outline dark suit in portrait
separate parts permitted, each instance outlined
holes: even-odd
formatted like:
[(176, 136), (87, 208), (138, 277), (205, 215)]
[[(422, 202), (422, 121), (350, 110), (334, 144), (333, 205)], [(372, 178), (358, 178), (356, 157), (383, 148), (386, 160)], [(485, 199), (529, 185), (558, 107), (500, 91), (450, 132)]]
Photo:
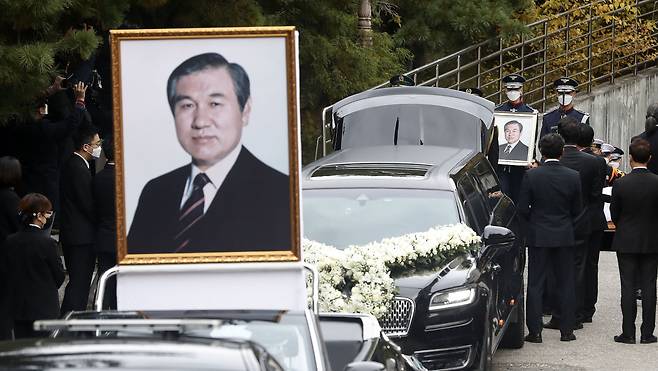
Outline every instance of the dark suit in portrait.
[(57, 242), (45, 234), (40, 228), (31, 225), (8, 237), (4, 245), (5, 256), (10, 293), (9, 292), (11, 314), (14, 321), (16, 338), (31, 334), (31, 322), (40, 319), (54, 319), (59, 317), (59, 302), (58, 289), (64, 281), (65, 275), (57, 251)]
[[(561, 164), (578, 172), (580, 177), (583, 212), (577, 223), (575, 232), (576, 242), (574, 249), (575, 258), (576, 316), (577, 322), (581, 322), (586, 317), (590, 317), (594, 312), (585, 314), (585, 300), (587, 291), (586, 282), (587, 259), (590, 255), (589, 237), (595, 229), (603, 231), (605, 225), (601, 226), (598, 217), (603, 212), (599, 205), (605, 180), (605, 160), (580, 151), (575, 145), (565, 145), (563, 154), (560, 160)], [(559, 313), (554, 311), (553, 316), (555, 320), (559, 320)], [(599, 246), (591, 246), (598, 250)]]
[(548, 160), (540, 167), (526, 171), (522, 184), (519, 202), (519, 212), (527, 219), (528, 259), (528, 281), (526, 314), (528, 331), (532, 334), (540, 334), (542, 329), (542, 298), (547, 272), (552, 271), (556, 277), (559, 306), (561, 314), (560, 329), (563, 334), (571, 332), (575, 322), (573, 248), (575, 244), (574, 231), (576, 219), (582, 213), (581, 187), (578, 173), (564, 166), (555, 160)]
[(636, 279), (642, 291), (642, 315), (641, 336), (645, 338), (652, 336), (655, 328), (656, 304), (656, 285), (658, 262), (658, 239), (655, 234), (658, 229), (658, 176), (643, 168), (636, 168), (630, 173), (616, 181), (613, 186), (610, 209), (612, 221), (617, 225), (612, 247), (617, 253), (621, 282), (621, 305), (623, 318), (622, 329), (622, 335), (628, 338), (635, 339), (636, 332), (635, 323), (637, 308), (635, 293)]
[(509, 144), (503, 144), (499, 146), (499, 160), (510, 160), (527, 161), (528, 151), (529, 150), (528, 146), (524, 144), (519, 140), (516, 145), (512, 148), (511, 148), (510, 152), (506, 152), (506, 149)]
[(92, 191), (92, 176), (89, 168), (82, 157), (77, 154), (73, 153), (62, 169), (61, 186), (61, 201), (60, 240), (62, 244), (65, 261), (69, 277), (62, 306), (62, 313), (74, 310), (86, 310), (90, 284), (95, 264), (95, 253), (93, 249), (93, 245), (95, 238), (95, 215)]
[(277, 251), (291, 249), (291, 241), (289, 177), (267, 166), (250, 153), (246, 148), (242, 147), (234, 165), (228, 173), (207, 210), (200, 220), (192, 226), (189, 233), (192, 237), (188, 244), (180, 250), (176, 247), (176, 234), (178, 229), (182, 195), (191, 170), (189, 165), (181, 167), (173, 171), (149, 181), (142, 191), (128, 237), (128, 246), (127, 250), (129, 254), (187, 252)]
[[(116, 236), (116, 218), (115, 195), (115, 165), (112, 163), (107, 163), (103, 169), (93, 178), (93, 187), (94, 203), (97, 219), (96, 240), (94, 246), (98, 261), (98, 273), (99, 277), (107, 270), (116, 265), (117, 261)], [(116, 309), (116, 278), (113, 277), (108, 281), (105, 293), (104, 302), (105, 306), (109, 309)]]

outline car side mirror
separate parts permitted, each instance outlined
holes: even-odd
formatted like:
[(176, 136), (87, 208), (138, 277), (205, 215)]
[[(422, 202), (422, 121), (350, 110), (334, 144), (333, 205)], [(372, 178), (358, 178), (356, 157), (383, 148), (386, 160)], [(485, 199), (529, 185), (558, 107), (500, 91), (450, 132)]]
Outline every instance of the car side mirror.
[(495, 245), (499, 245), (513, 243), (516, 239), (516, 235), (509, 229), (504, 227), (498, 226), (488, 225), (484, 228), (483, 239), (484, 245), (487, 247)]
[(354, 362), (349, 364), (345, 367), (344, 371), (384, 371), (385, 369), (384, 365), (380, 363), (376, 362), (368, 361), (362, 362)]

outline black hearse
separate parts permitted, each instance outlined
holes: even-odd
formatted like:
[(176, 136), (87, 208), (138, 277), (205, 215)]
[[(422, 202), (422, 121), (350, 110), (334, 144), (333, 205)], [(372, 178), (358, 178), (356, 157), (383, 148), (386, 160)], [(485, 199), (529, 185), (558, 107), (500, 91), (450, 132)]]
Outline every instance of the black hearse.
[(346, 98), (324, 110), (322, 153), (335, 152), (305, 167), (302, 178), (304, 237), (340, 248), (426, 230), (436, 225), (465, 223), (482, 237), (481, 245), (434, 271), (415, 271), (397, 279), (398, 294), (388, 315), (381, 324), (383, 329), (402, 349), (409, 362), (424, 370), (488, 369), (494, 352), (499, 345), (515, 348), (523, 347), (524, 321), (524, 299), (523, 276), (525, 261), (525, 243), (514, 204), (501, 192), (498, 179), (485, 155), (496, 141), (493, 120), (494, 103), (456, 90), (426, 87), (395, 87), (368, 91)]
[(524, 318), (523, 274), (525, 259), (524, 246), (514, 205), (509, 198), (501, 193), (498, 181), (489, 163), (481, 153), (472, 150), (433, 146), (377, 146), (339, 151), (307, 166), (303, 172), (303, 217), (305, 238), (342, 248), (410, 233), (425, 231), (436, 225), (465, 223), (483, 237), (481, 245), (434, 271), (415, 271), (395, 280), (399, 291), (387, 318), (381, 324), (382, 328), (402, 349), (409, 362), (427, 370), (473, 368), (488, 369), (493, 353), (500, 344), (515, 347), (523, 346)]

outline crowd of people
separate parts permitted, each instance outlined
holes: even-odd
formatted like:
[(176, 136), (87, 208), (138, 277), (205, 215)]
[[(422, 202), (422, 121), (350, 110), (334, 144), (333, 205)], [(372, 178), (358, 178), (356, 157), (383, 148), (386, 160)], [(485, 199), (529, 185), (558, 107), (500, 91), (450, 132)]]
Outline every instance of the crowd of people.
[[(636, 297), (642, 300), (642, 324), (640, 328), (640, 343), (656, 343), (655, 329), (656, 287), (658, 264), (658, 247), (653, 240), (653, 232), (658, 226), (658, 103), (648, 107), (644, 132), (633, 138), (627, 150), (632, 170), (627, 176), (618, 168), (624, 150), (594, 138), (594, 131), (589, 124), (589, 115), (574, 108), (574, 98), (578, 82), (566, 76), (554, 81), (559, 107), (543, 115), (539, 143), (540, 157), (527, 167), (498, 165), (497, 170), (503, 192), (515, 201), (524, 222), (528, 249), (528, 276), (526, 322), (529, 333), (524, 340), (541, 344), (543, 328), (560, 330), (560, 341), (576, 341), (574, 331), (593, 321), (598, 294), (598, 260), (606, 228), (616, 228), (611, 248), (616, 251), (621, 281), (622, 333), (612, 338), (619, 343), (636, 343), (635, 319), (637, 310)], [(523, 102), (523, 76), (512, 74), (503, 79), (509, 101), (497, 107), (496, 111), (517, 112), (538, 112)], [(495, 151), (488, 156), (495, 164), (498, 157)], [(550, 321), (543, 323), (543, 314), (551, 314)], [(607, 201), (609, 205), (608, 216), (604, 205)], [(604, 190), (611, 186), (611, 193)]]
[[(86, 310), (92, 278), (95, 270), (100, 274), (116, 264), (116, 255), (114, 169), (112, 139), (102, 140), (87, 108), (87, 85), (81, 80), (67, 88), (63, 77), (57, 77), (41, 98), (36, 102), (33, 117), (17, 126), (13, 133), (15, 140), (37, 143), (39, 150), (22, 151), (15, 156), (0, 156), (0, 339), (24, 338), (37, 335), (32, 328), (33, 321), (39, 319), (53, 319), (71, 311)], [(105, 298), (108, 308), (116, 307), (115, 282), (110, 282)], [(58, 288), (65, 282), (65, 271), (69, 275), (61, 308)], [(60, 257), (58, 243), (53, 236), (58, 236), (64, 258), (64, 266)], [(47, 111), (56, 103), (59, 114), (53, 115)], [(106, 163), (98, 173), (96, 167)]]

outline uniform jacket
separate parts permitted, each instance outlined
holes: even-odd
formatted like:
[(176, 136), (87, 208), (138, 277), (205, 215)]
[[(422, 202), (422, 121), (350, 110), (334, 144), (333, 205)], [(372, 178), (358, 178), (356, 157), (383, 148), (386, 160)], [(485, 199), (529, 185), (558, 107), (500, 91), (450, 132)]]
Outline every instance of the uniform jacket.
[(61, 178), (61, 207), (60, 230), (61, 242), (65, 245), (74, 245), (93, 244), (95, 237), (95, 214), (93, 202), (92, 187), (92, 178), (90, 170), (81, 157), (74, 153), (69, 158), (62, 169)]
[(518, 205), (520, 214), (527, 220), (527, 237), (529, 246), (542, 247), (574, 246), (575, 242), (574, 233), (576, 220), (582, 211), (581, 187), (579, 173), (557, 162), (550, 161), (537, 168), (526, 171), (522, 184)]
[(571, 117), (580, 123), (589, 125), (589, 114), (578, 110), (573, 108), (568, 111), (564, 112), (559, 107), (543, 115), (543, 121), (541, 129), (539, 139), (545, 135), (552, 132), (557, 133), (557, 126), (560, 119), (566, 116)]
[(593, 231), (597, 231), (604, 230), (607, 225), (603, 212), (602, 197), (602, 191), (605, 182), (606, 164), (604, 159), (580, 151), (574, 146), (565, 146), (564, 150), (560, 163), (578, 172), (580, 176), (583, 207), (587, 210), (580, 221), (579, 219), (577, 235), (583, 238)]
[(610, 210), (612, 220), (615, 224), (616, 230), (612, 246), (613, 250), (623, 253), (658, 253), (658, 241), (655, 235), (658, 229), (658, 176), (645, 169), (635, 169), (615, 182), (612, 190)]
[[(264, 164), (243, 147), (234, 165), (228, 174), (201, 220), (191, 228), (192, 239), (182, 252), (220, 252), (243, 251), (286, 250), (291, 248), (289, 177)], [(190, 165), (186, 165), (154, 179), (148, 182), (142, 191), (128, 237), (128, 253), (162, 253), (175, 251), (175, 236), (180, 228), (178, 221), (181, 200), (187, 179), (190, 174)]]
[(10, 307), (13, 318), (19, 320), (53, 319), (59, 317), (59, 302), (58, 289), (64, 281), (65, 276), (57, 250), (57, 243), (40, 229), (33, 226), (29, 226), (8, 237), (3, 246), (3, 257), (9, 292)]

